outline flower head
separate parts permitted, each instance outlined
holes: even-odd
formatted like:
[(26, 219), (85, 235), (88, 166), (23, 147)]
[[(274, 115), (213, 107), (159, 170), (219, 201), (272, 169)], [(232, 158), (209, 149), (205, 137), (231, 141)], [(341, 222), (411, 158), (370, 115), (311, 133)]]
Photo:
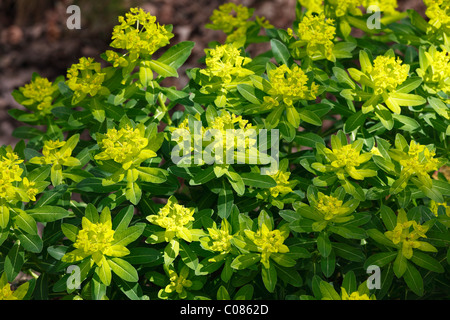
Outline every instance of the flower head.
[(131, 61), (135, 61), (141, 56), (149, 56), (151, 55), (160, 48), (169, 44), (169, 41), (174, 35), (165, 27), (156, 22), (156, 18), (149, 13), (140, 8), (131, 8), (129, 12), (122, 16), (119, 17), (119, 25), (117, 25), (113, 28), (111, 47), (119, 49), (126, 49), (130, 54)]
[(232, 246), (231, 243), (231, 239), (233, 239), (233, 235), (231, 233), (231, 226), (226, 219), (222, 219), (220, 230), (215, 223), (214, 223), (212, 228), (208, 228), (208, 235), (204, 241), (202, 241), (203, 246), (208, 250), (218, 252), (225, 254), (231, 251)]
[(446, 202), (439, 203), (433, 200), (431, 200), (430, 203), (430, 208), (434, 215), (437, 216), (438, 216), (438, 210), (440, 206), (444, 207), (444, 211), (447, 216), (450, 217), (450, 205)]
[(135, 129), (126, 124), (126, 126), (118, 130), (114, 128), (109, 129), (105, 134), (98, 135), (98, 144), (102, 151), (94, 157), (97, 160), (113, 160), (122, 165), (123, 169), (127, 170), (133, 166), (137, 166), (145, 160), (156, 156), (155, 152), (147, 148), (149, 142), (145, 135), (145, 127), (142, 125), (138, 125)]
[(281, 100), (285, 105), (291, 106), (299, 100), (315, 100), (319, 86), (312, 82), (309, 88), (308, 85), (309, 78), (298, 65), (294, 65), (290, 68), (283, 64), (275, 69), (269, 71), (268, 75), (271, 85), (271, 89), (267, 92), (270, 94), (270, 98), (264, 100), (267, 102), (278, 101), (272, 105), (276, 107)]
[(362, 294), (361, 294), (357, 291), (352, 292), (350, 295), (349, 295), (345, 289), (346, 288), (341, 288), (341, 294), (342, 300), (371, 300), (367, 294), (366, 293)]
[[(447, 0), (424, 0), (424, 2), (427, 7), (425, 13), (429, 20), (429, 25), (436, 29), (448, 34), (450, 27), (450, 2)], [(426, 32), (431, 32), (431, 28)]]
[[(435, 94), (441, 91), (450, 96), (450, 52), (445, 48), (440, 51), (435, 47), (431, 46), (428, 51), (424, 51), (423, 55), (419, 55), (421, 68), (416, 69), (417, 74), (424, 80), (424, 88), (430, 93)], [(448, 115), (446, 119), (450, 118)]]
[(261, 262), (266, 269), (270, 267), (269, 257), (274, 253), (285, 253), (289, 252), (289, 248), (284, 244), (285, 239), (289, 236), (289, 229), (281, 227), (280, 229), (270, 230), (266, 224), (262, 224), (260, 228), (256, 232), (249, 230), (245, 230), (245, 235), (256, 245), (257, 249), (261, 254)]
[(200, 72), (210, 77), (220, 77), (224, 83), (230, 83), (233, 78), (241, 78), (254, 73), (250, 70), (243, 67), (252, 60), (250, 58), (242, 56), (240, 51), (233, 43), (227, 43), (229, 44), (220, 45), (212, 49), (205, 49), (206, 55), (206, 68), (201, 70)]
[(38, 76), (30, 83), (18, 89), (23, 95), (26, 99), (21, 103), (26, 106), (31, 106), (35, 107), (37, 112), (41, 114), (49, 114), (52, 108), (53, 94), (57, 91), (57, 87), (51, 82), (46, 78), (42, 78)]
[(183, 265), (181, 269), (178, 274), (172, 267), (165, 271), (169, 278), (169, 284), (163, 289), (161, 289), (158, 295), (160, 299), (168, 299), (170, 296), (175, 295), (180, 299), (186, 299), (188, 294), (187, 290), (193, 286), (193, 282), (188, 279), (190, 272), (187, 266)]
[(362, 15), (362, 11), (358, 8), (362, 5), (362, 0), (330, 0), (329, 2), (331, 6), (330, 11), (331, 12), (333, 12), (336, 17), (342, 17), (346, 15)]
[(78, 64), (74, 64), (67, 70), (67, 84), (70, 89), (74, 91), (73, 103), (76, 103), (84, 99), (87, 95), (94, 96), (106, 93), (107, 89), (102, 86), (106, 74), (102, 72), (100, 63), (96, 62), (91, 58), (81, 57)]
[(391, 240), (393, 244), (397, 245), (401, 248), (403, 256), (408, 259), (412, 258), (413, 253), (413, 249), (418, 249), (424, 251), (437, 252), (436, 248), (427, 242), (419, 241), (420, 238), (426, 238), (426, 233), (430, 227), (427, 225), (419, 225), (416, 221), (412, 220), (411, 221), (407, 220), (406, 213), (402, 208), (398, 211), (397, 223), (394, 229), (389, 231), (385, 231), (385, 236), (390, 240)]
[(6, 155), (0, 157), (0, 199), (4, 199), (7, 201), (12, 201), (17, 200), (17, 189), (14, 183), (22, 181), (22, 177), (23, 169), (18, 165), (23, 162), (16, 153), (14, 153), (10, 145), (6, 149)]
[(396, 87), (403, 83), (407, 79), (410, 66), (406, 64), (402, 64), (400, 58), (395, 59), (394, 57), (388, 56), (377, 56), (373, 62), (373, 66), (368, 66), (367, 71), (371, 78), (373, 82), (374, 88), (376, 94), (381, 94), (388, 91), (394, 91)]
[(128, 255), (130, 252), (124, 245), (116, 244), (115, 232), (112, 228), (111, 214), (109, 209), (106, 207), (101, 213), (99, 219), (96, 221), (92, 221), (85, 216), (82, 220), (81, 230), (79, 230), (74, 240), (74, 250), (65, 254), (62, 259), (63, 262), (76, 262), (87, 258), (91, 258), (91, 263), (101, 267), (109, 258), (120, 257)]
[(192, 222), (195, 220), (193, 216), (195, 209), (193, 208), (187, 208), (182, 205), (178, 204), (176, 198), (172, 195), (168, 200), (167, 204), (159, 210), (158, 214), (154, 215), (150, 215), (146, 217), (149, 222), (159, 226), (165, 230), (164, 235), (165, 240), (169, 242), (169, 241), (175, 237), (183, 239), (189, 242), (193, 241), (192, 240), (192, 236), (190, 230), (189, 230), (192, 226)]
[(16, 290), (12, 290), (10, 285), (7, 280), (6, 273), (3, 273), (0, 279), (0, 300), (23, 300), (28, 290), (29, 286), (29, 282), (26, 282), (19, 286)]
[(316, 15), (305, 15), (298, 26), (299, 45), (306, 44), (306, 53), (310, 56), (314, 56), (318, 54), (329, 60), (333, 60), (333, 46), (334, 48), (333, 40), (335, 36), (336, 30), (334, 26), (334, 20), (326, 18), (324, 14), (322, 13)]
[(269, 189), (271, 195), (275, 198), (279, 196), (280, 194), (283, 195), (292, 192), (292, 184), (289, 180), (288, 182), (291, 173), (286, 171), (282, 171), (278, 170), (275, 174), (271, 175), (270, 176), (274, 179), (277, 184), (278, 185)]

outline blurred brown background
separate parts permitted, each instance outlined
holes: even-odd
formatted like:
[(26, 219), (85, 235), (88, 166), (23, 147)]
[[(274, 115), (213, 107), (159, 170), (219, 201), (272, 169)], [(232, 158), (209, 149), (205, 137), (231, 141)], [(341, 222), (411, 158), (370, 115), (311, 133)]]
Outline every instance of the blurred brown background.
[[(52, 80), (59, 75), (64, 75), (72, 63), (76, 63), (81, 56), (88, 56), (96, 58), (109, 47), (112, 28), (117, 22), (117, 15), (123, 15), (130, 7), (139, 6), (152, 13), (161, 24), (173, 24), (175, 37), (171, 41), (172, 45), (181, 41), (190, 40), (196, 43), (191, 57), (183, 68), (189, 68), (197, 65), (197, 61), (203, 54), (204, 49), (210, 41), (216, 40), (223, 42), (225, 36), (222, 32), (205, 29), (204, 25), (209, 22), (209, 18), (213, 11), (222, 4), (231, 1), (216, 0), (49, 0), (0, 0), (0, 144), (15, 144), (17, 140), (10, 135), (19, 124), (7, 114), (7, 110), (13, 108), (21, 108), (10, 95), (13, 90), (29, 82), (33, 71)], [(291, 26), (295, 16), (295, 0), (230, 0), (233, 2), (255, 8), (255, 15), (264, 16), (277, 28), (286, 28)], [(81, 10), (81, 29), (69, 30), (66, 25), (67, 18), (71, 15), (65, 12), (70, 4), (77, 4)], [(398, 0), (400, 10), (413, 8), (423, 15), (425, 7), (422, 0)], [(185, 79), (182, 78), (170, 85), (180, 86), (184, 84)]]

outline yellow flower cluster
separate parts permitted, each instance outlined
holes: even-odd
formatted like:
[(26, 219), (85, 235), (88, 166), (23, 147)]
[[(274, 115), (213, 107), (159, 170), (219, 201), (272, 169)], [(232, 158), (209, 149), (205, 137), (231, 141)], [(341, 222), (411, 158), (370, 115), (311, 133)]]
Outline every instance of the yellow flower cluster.
[(364, 6), (365, 8), (369, 8), (371, 6), (375, 6), (379, 8), (381, 12), (385, 13), (386, 14), (394, 14), (398, 6), (397, 0), (364, 0)]
[(29, 282), (26, 282), (22, 284), (15, 290), (11, 290), (11, 286), (7, 280), (6, 273), (5, 274), (4, 272), (0, 278), (0, 301), (3, 300), (22, 300), (25, 296), (26, 295), (29, 288)]
[(168, 44), (174, 35), (163, 26), (156, 22), (156, 18), (149, 13), (140, 8), (131, 8), (130, 11), (123, 16), (119, 16), (119, 25), (116, 25), (113, 29), (111, 47), (119, 49), (126, 49), (130, 54), (131, 61), (135, 61), (142, 55), (151, 55), (160, 48)]
[(224, 83), (230, 83), (234, 77), (241, 78), (253, 74), (254, 72), (243, 67), (252, 60), (250, 58), (242, 56), (240, 51), (234, 44), (230, 43), (228, 44), (220, 45), (212, 49), (205, 49), (206, 57), (205, 64), (206, 62), (206, 68), (201, 70), (200, 72), (210, 77), (220, 77)]
[(335, 36), (336, 30), (334, 26), (334, 20), (326, 18), (324, 14), (321, 13), (317, 15), (305, 15), (298, 26), (298, 32), (299, 40), (307, 44), (306, 51), (308, 55), (312, 56), (318, 52), (322, 54), (328, 60), (332, 59), (333, 53), (332, 53), (334, 45), (333, 40)]
[(107, 60), (107, 61), (112, 63), (114, 68), (121, 67), (125, 67), (129, 65), (128, 61), (125, 57), (120, 55), (116, 52), (111, 50), (106, 50), (105, 52)]
[(329, 2), (331, 6), (330, 11), (333, 12), (336, 17), (342, 17), (349, 14), (352, 15), (362, 15), (361, 9), (357, 8), (362, 5), (362, 0), (330, 0)]
[(350, 295), (349, 295), (345, 289), (346, 288), (341, 288), (341, 294), (342, 300), (371, 300), (367, 294), (362, 294), (362, 295), (357, 291), (352, 292)]
[(148, 140), (145, 136), (145, 127), (140, 125), (135, 129), (127, 125), (127, 126), (118, 130), (114, 128), (109, 129), (105, 134), (100, 136), (98, 143), (102, 150), (103, 151), (94, 157), (95, 160), (109, 160), (111, 159), (118, 163), (122, 164), (123, 169), (128, 170), (132, 165), (140, 160), (139, 164), (146, 159), (156, 156), (155, 152), (146, 148), (148, 144)]
[(215, 118), (214, 119), (209, 128), (218, 129), (218, 130), (235, 129), (235, 125), (237, 124), (239, 129), (248, 129), (252, 127), (252, 125), (249, 121), (242, 118), (242, 116), (236, 116), (235, 114), (226, 112), (222, 112), (221, 115)]
[(78, 231), (74, 244), (74, 250), (65, 254), (62, 259), (63, 262), (69, 262), (71, 263), (79, 261), (89, 257), (91, 258), (91, 267), (94, 262), (97, 266), (102, 267), (109, 268), (108, 264), (107, 257), (122, 257), (127, 255), (131, 252), (123, 245), (115, 244), (115, 232), (112, 228), (111, 214), (110, 209), (106, 208), (100, 213), (99, 221), (93, 222), (86, 217), (82, 217), (82, 229)]
[(248, 230), (244, 230), (246, 235), (257, 247), (259, 252), (261, 252), (261, 262), (267, 269), (270, 267), (269, 260), (271, 253), (285, 253), (289, 252), (289, 248), (284, 244), (285, 239), (289, 236), (289, 231), (283, 230), (271, 230), (264, 224), (262, 224), (260, 229), (256, 232)]
[(246, 33), (249, 27), (256, 23), (262, 27), (267, 28), (274, 28), (264, 17), (255, 16), (255, 21), (250, 20), (253, 14), (254, 10), (241, 5), (230, 2), (219, 6), (218, 10), (214, 10), (210, 18), (211, 23), (206, 25), (206, 28), (214, 30), (221, 30), (228, 35), (226, 42), (233, 43), (237, 43), (241, 46), (245, 45), (246, 37)]
[(318, 211), (322, 214), (325, 220), (330, 220), (337, 216), (348, 213), (348, 208), (343, 206), (343, 201), (336, 198), (336, 197), (325, 195), (319, 191), (318, 196), (318, 201), (315, 206)]
[[(343, 169), (353, 178), (357, 180), (364, 180), (364, 175), (359, 173), (355, 168), (370, 160), (372, 156), (372, 153), (366, 153), (360, 154), (361, 149), (356, 148), (354, 144), (349, 144), (343, 146), (339, 148), (336, 148), (331, 151), (326, 150), (327, 153), (332, 154), (332, 159), (331, 166), (337, 169)], [(337, 172), (338, 178), (343, 179), (342, 172)]]
[(66, 141), (52, 140), (44, 141), (44, 146), (42, 151), (43, 157), (37, 157), (30, 159), (31, 163), (38, 164), (47, 165), (45, 164), (58, 165), (75, 166), (80, 165), (80, 161), (77, 159), (71, 156), (73, 149), (66, 147)]
[(424, 69), (418, 68), (416, 71), (419, 76), (423, 78), (426, 87), (432, 90), (430, 93), (436, 93), (442, 91), (448, 95), (450, 94), (450, 52), (445, 49), (439, 51), (434, 47), (430, 47), (429, 51), (424, 53), (426, 57), (427, 63), (424, 67)]
[(22, 181), (22, 177), (23, 169), (19, 165), (24, 161), (19, 159), (18, 155), (12, 151), (12, 149), (9, 145), (6, 150), (6, 156), (2, 156), (0, 159), (0, 198), (7, 201), (11, 201), (16, 199), (16, 190), (15, 183)]
[(215, 226), (212, 228), (208, 228), (209, 237), (212, 241), (212, 245), (208, 246), (208, 250), (215, 251), (223, 253), (228, 253), (231, 249), (231, 239), (234, 237), (229, 233), (230, 225), (226, 220), (222, 220), (222, 225), (220, 229)]
[(435, 152), (430, 150), (425, 146), (419, 144), (411, 140), (409, 150), (407, 156), (399, 161), (399, 162), (402, 167), (402, 174), (407, 176), (416, 175), (423, 184), (427, 186), (431, 186), (431, 178), (428, 173), (431, 171), (438, 170), (439, 166), (439, 159), (434, 158)]
[(179, 296), (180, 299), (183, 299), (187, 297), (187, 295), (186, 288), (190, 288), (193, 284), (192, 281), (187, 279), (187, 278), (189, 274), (189, 270), (185, 268), (179, 273), (181, 274), (177, 274), (174, 270), (170, 269), (168, 272), (169, 279), (170, 283), (165, 287), (164, 291), (169, 294), (176, 292)]
[(317, 13), (321, 13), (324, 12), (323, 0), (298, 0), (302, 7), (306, 8), (307, 10), (307, 14)]
[(433, 215), (438, 216), (438, 210), (439, 206), (443, 206), (445, 208), (445, 212), (448, 217), (450, 217), (450, 204), (449, 206), (446, 202), (438, 203), (433, 200), (431, 200), (430, 203), (430, 210), (435, 214)]
[(195, 209), (193, 208), (187, 208), (177, 203), (173, 202), (169, 200), (167, 204), (159, 210), (158, 215), (151, 215), (147, 217), (148, 221), (165, 229), (166, 229), (166, 232), (171, 232), (179, 234), (185, 234), (187, 230), (186, 225), (195, 220), (193, 216)]
[(387, 91), (394, 91), (398, 85), (402, 84), (407, 78), (410, 66), (406, 64), (402, 65), (402, 62), (400, 58), (395, 59), (394, 57), (382, 56), (378, 56), (373, 62), (373, 66), (368, 66), (367, 71), (373, 81), (375, 93), (377, 94), (381, 94)]
[(288, 181), (290, 176), (290, 172), (282, 171), (278, 170), (274, 175), (269, 175), (276, 181), (277, 185), (277, 186), (269, 189), (270, 192), (273, 198), (278, 197), (279, 194), (283, 195), (292, 192), (292, 188), (289, 186), (291, 185), (289, 181)]
[(247, 28), (247, 22), (252, 16), (254, 10), (246, 7), (242, 5), (238, 5), (231, 3), (226, 3), (220, 6), (218, 10), (214, 10), (210, 18), (212, 24), (207, 26), (210, 28), (216, 30), (221, 30), (228, 35), (233, 33), (233, 31)]
[(436, 29), (440, 29), (444, 32), (448, 34), (450, 27), (450, 1), (446, 0), (424, 0), (424, 2), (427, 7), (425, 14), (430, 19), (428, 23)]
[(53, 93), (57, 90), (56, 86), (46, 78), (36, 77), (31, 83), (27, 84), (23, 87), (19, 88), (19, 90), (28, 100), (23, 101), (22, 104), (26, 106), (36, 105), (37, 110), (43, 114), (49, 114), (51, 110), (52, 106), (52, 97)]
[(75, 101), (80, 101), (88, 94), (92, 96), (96, 95), (103, 89), (102, 84), (105, 78), (105, 73), (102, 73), (101, 67), (100, 63), (96, 62), (91, 58), (81, 57), (78, 64), (74, 64), (68, 69), (67, 76), (67, 84), (70, 89), (74, 91), (74, 97)]
[(112, 228), (111, 221), (104, 223), (94, 223), (90, 222), (87, 218), (83, 217), (82, 222), (83, 229), (79, 231), (75, 242), (74, 247), (81, 250), (85, 256), (104, 255), (110, 255), (115, 232)]
[(290, 68), (283, 64), (275, 69), (269, 71), (268, 75), (271, 85), (271, 89), (267, 92), (271, 95), (264, 97), (264, 101), (272, 106), (276, 106), (280, 103), (277, 101), (283, 101), (283, 103), (291, 107), (296, 101), (304, 99), (309, 100), (315, 100), (319, 86), (312, 82), (310, 88), (308, 88), (307, 83), (309, 79), (302, 69), (298, 65), (294, 65)]
[[(436, 250), (433, 246), (426, 242), (418, 241), (419, 238), (427, 238), (426, 233), (430, 227), (426, 226), (420, 225), (415, 221), (400, 221), (392, 231), (385, 232), (385, 236), (395, 244), (401, 244), (402, 252), (403, 256), (408, 259), (412, 257), (414, 247), (424, 251), (428, 251), (435, 252)], [(411, 232), (411, 227), (414, 229)]]

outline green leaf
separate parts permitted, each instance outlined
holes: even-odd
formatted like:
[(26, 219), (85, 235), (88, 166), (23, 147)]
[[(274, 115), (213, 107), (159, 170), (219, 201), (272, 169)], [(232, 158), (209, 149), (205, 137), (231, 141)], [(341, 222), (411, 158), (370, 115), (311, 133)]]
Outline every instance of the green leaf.
[(242, 173), (241, 176), (243, 181), (245, 185), (254, 187), (259, 188), (269, 188), (276, 187), (277, 185), (276, 181), (271, 177), (267, 175), (262, 175), (258, 173), (248, 172), (250, 173)]
[(336, 265), (336, 258), (335, 254), (333, 250), (331, 250), (331, 251), (327, 257), (321, 257), (321, 269), (323, 273), (327, 278), (331, 276), (334, 273)]
[(42, 206), (40, 207), (28, 210), (27, 209), (27, 213), (37, 221), (40, 222), (51, 222), (59, 220), (69, 216), (70, 212), (65, 209), (61, 207), (53, 206)]
[(269, 292), (274, 292), (277, 281), (277, 271), (274, 265), (270, 263), (270, 267), (268, 269), (264, 267), (261, 270), (262, 279), (265, 287)]
[(194, 252), (194, 251), (190, 249), (189, 245), (183, 242), (180, 242), (180, 255), (182, 260), (186, 266), (195, 271), (198, 269), (199, 265), (199, 260), (197, 256)]
[(409, 263), (404, 273), (403, 277), (407, 285), (413, 292), (419, 296), (422, 296), (424, 293), (423, 279), (420, 273), (413, 265)]
[(148, 167), (140, 167), (135, 169), (138, 171), (139, 177), (142, 181), (147, 182), (158, 184), (162, 183), (166, 181), (167, 181), (166, 171), (160, 168)]
[(362, 249), (343, 243), (333, 242), (332, 245), (333, 250), (337, 256), (341, 257), (347, 260), (356, 262), (360, 262), (364, 261), (365, 257), (364, 253), (360, 250)]
[(130, 201), (132, 204), (137, 205), (139, 202), (142, 196), (142, 191), (138, 184), (134, 182), (127, 185), (127, 186), (125, 194), (126, 195), (126, 199)]
[(169, 265), (175, 260), (179, 253), (179, 247), (180, 247), (179, 243), (176, 239), (172, 239), (166, 246), (164, 250), (164, 263), (165, 265)]
[(227, 219), (231, 213), (233, 207), (234, 201), (233, 191), (231, 189), (229, 184), (224, 181), (226, 180), (222, 180), (222, 187), (219, 192), (218, 199), (217, 208), (218, 206), (218, 213), (219, 217), (223, 219)]
[(152, 263), (159, 260), (162, 262), (163, 258), (162, 252), (153, 248), (141, 247), (133, 247), (135, 248), (130, 248), (130, 254), (122, 258), (133, 264), (137, 264), (135, 265)]
[(119, 245), (126, 246), (131, 243), (138, 239), (142, 234), (144, 230), (146, 224), (144, 223), (139, 223), (124, 230), (122, 230), (114, 233), (114, 240), (112, 244), (113, 245)]
[(299, 112), (300, 118), (301, 120), (316, 126), (322, 126), (322, 122), (319, 116), (318, 116), (313, 112), (309, 110), (305, 109), (303, 109)]
[(23, 249), (20, 245), (20, 241), (16, 241), (12, 248), (9, 251), (4, 261), (4, 269), (7, 278), (9, 282), (13, 282), (19, 273), (25, 261), (25, 254)]
[(362, 113), (362, 111), (358, 111), (349, 117), (346, 121), (344, 125), (343, 129), (345, 133), (349, 133), (357, 129), (362, 125), (363, 125), (367, 117), (367, 114)]
[(261, 257), (261, 255), (256, 253), (248, 253), (246, 254), (242, 254), (236, 257), (231, 263), (231, 268), (239, 270), (242, 270), (247, 268), (251, 266), (260, 261)]
[(394, 272), (397, 277), (397, 278), (401, 278), (407, 269), (408, 265), (407, 259), (404, 257), (401, 250), (400, 249), (397, 253), (397, 256), (394, 262), (393, 267)]
[(443, 273), (445, 271), (443, 267), (439, 262), (439, 261), (428, 255), (424, 253), (415, 250), (410, 260), (417, 265), (433, 272), (439, 273)]
[(237, 88), (238, 92), (248, 101), (253, 104), (259, 105), (263, 102), (261, 100), (264, 95), (265, 94), (261, 91), (250, 85), (246, 84), (238, 84), (236, 88)]
[(61, 229), (63, 233), (70, 241), (75, 242), (78, 234), (79, 230), (76, 226), (66, 223), (62, 223), (61, 225)]
[(159, 62), (170, 66), (176, 69), (180, 68), (189, 57), (194, 47), (195, 43), (191, 41), (183, 41), (171, 47), (162, 54), (160, 58), (157, 59)]
[(160, 76), (165, 77), (178, 77), (177, 69), (173, 67), (157, 60), (149, 60), (148, 63), (152, 70), (159, 74)]
[(109, 260), (107, 260), (109, 265), (114, 273), (124, 280), (130, 282), (136, 282), (140, 279), (139, 278), (137, 271), (130, 263), (122, 259), (118, 258), (113, 258)]
[(320, 281), (320, 285), (319, 285), (321, 296), (322, 294), (322, 299), (327, 300), (341, 300), (341, 298), (334, 288), (333, 285), (325, 281)]
[(380, 212), (381, 217), (385, 226), (386, 226), (387, 230), (392, 230), (396, 227), (397, 223), (397, 218), (393, 210), (390, 208), (384, 205), (381, 205)]
[(19, 209), (16, 209), (17, 213), (14, 215), (13, 219), (16, 225), (23, 231), (31, 235), (37, 235), (38, 231), (37, 226), (35, 219), (24, 211)]
[(291, 58), (290, 55), (289, 50), (284, 43), (283, 43), (277, 39), (271, 39), (270, 43), (274, 57), (278, 64), (284, 64), (290, 67)]
[(369, 257), (364, 264), (364, 268), (366, 268), (371, 265), (375, 265), (381, 268), (382, 267), (386, 265), (395, 259), (397, 255), (397, 251), (392, 251), (390, 252), (385, 252), (377, 253)]
[(322, 257), (326, 258), (330, 254), (332, 250), (332, 246), (330, 241), (327, 235), (323, 232), (321, 232), (318, 237), (317, 240), (317, 247)]
[(18, 238), (21, 242), (21, 244), (25, 249), (26, 250), (33, 253), (39, 253), (42, 251), (43, 245), (42, 239), (37, 235), (34, 235), (22, 233), (20, 231), (16, 231), (16, 234)]

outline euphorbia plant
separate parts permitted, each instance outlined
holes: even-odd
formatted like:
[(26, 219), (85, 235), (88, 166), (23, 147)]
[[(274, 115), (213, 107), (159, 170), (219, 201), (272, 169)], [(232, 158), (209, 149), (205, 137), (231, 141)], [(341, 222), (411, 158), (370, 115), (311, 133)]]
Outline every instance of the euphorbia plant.
[[(395, 1), (299, 1), (296, 6), (296, 17), (289, 29), (277, 28), (242, 5), (226, 4), (215, 10), (207, 27), (227, 34), (225, 43), (212, 42), (197, 66), (185, 70), (189, 82), (182, 88), (164, 86), (163, 79), (177, 77), (196, 43), (189, 41), (172, 44), (172, 26), (161, 26), (150, 13), (135, 7), (122, 17), (112, 31), (111, 48), (96, 58), (82, 57), (68, 69), (67, 74), (51, 81), (34, 73), (31, 82), (11, 93), (28, 110), (10, 110), (9, 115), (27, 124), (13, 131), (20, 142), (0, 149), (0, 298), (11, 299), (330, 299), (334, 300), (448, 298), (450, 253), (449, 246), (449, 146), (450, 124), (449, 91), (450, 79), (448, 2), (427, 0), (426, 20), (413, 10), (398, 12)], [(368, 28), (370, 5), (378, 5), (382, 15), (378, 29)], [(381, 287), (369, 286), (368, 268), (379, 268)], [(251, 46), (266, 43), (264, 53), (252, 55)], [(15, 282), (20, 271), (30, 280), (18, 287)], [(361, 30), (357, 38), (351, 30)]]

